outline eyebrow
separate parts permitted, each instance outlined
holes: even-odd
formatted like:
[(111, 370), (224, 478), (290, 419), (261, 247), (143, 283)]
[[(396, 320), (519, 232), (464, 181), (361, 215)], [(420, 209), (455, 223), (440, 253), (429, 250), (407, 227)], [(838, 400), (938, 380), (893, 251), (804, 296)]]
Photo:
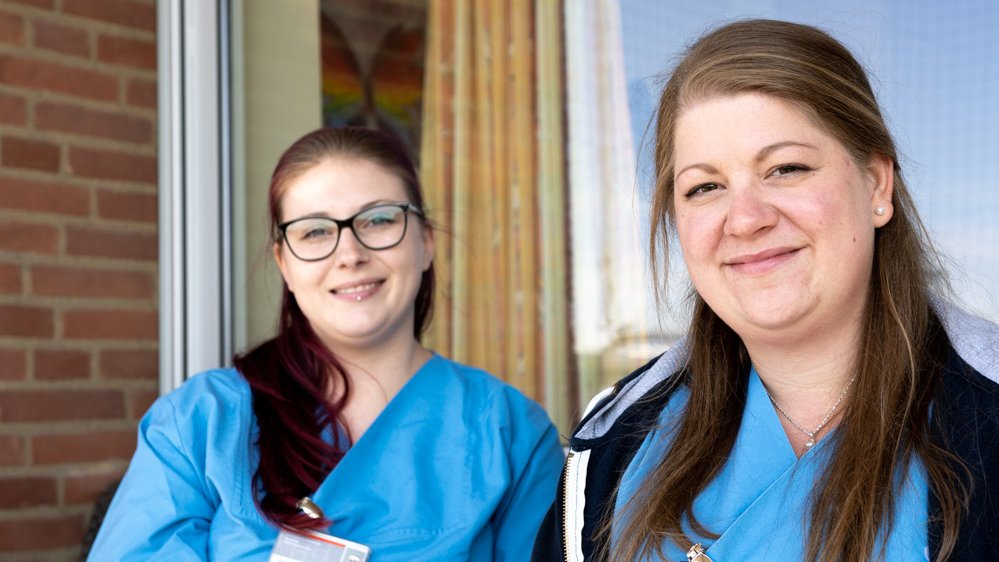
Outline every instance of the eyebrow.
[(762, 161), (772, 153), (781, 149), (794, 146), (806, 148), (818, 151), (818, 147), (811, 144), (797, 141), (788, 141), (782, 141), (763, 147), (757, 154), (755, 158), (756, 163)]
[[(775, 151), (785, 148), (794, 146), (806, 148), (818, 151), (818, 147), (808, 143), (788, 140), (789, 141), (782, 141), (771, 144), (764, 147), (759, 150), (754, 158), (754, 162), (758, 163), (762, 161)], [(709, 174), (714, 174), (719, 172), (714, 166), (704, 163), (696, 163), (687, 166), (676, 173), (674, 177), (677, 178), (689, 170), (694, 169), (700, 169)]]

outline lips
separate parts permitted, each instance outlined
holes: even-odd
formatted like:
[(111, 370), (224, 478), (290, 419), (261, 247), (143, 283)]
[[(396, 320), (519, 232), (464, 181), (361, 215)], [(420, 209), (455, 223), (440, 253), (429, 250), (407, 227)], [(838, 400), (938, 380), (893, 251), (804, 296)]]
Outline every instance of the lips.
[(333, 289), (333, 293), (345, 295), (361, 293), (369, 291), (377, 287), (380, 284), (376, 282), (371, 282), (358, 285), (351, 286), (343, 288)]
[(749, 275), (759, 275), (767, 273), (782, 264), (794, 258), (801, 248), (797, 247), (776, 247), (753, 253), (739, 255), (725, 261), (724, 264), (741, 273)]
[(384, 279), (366, 279), (342, 284), (330, 290), (333, 295), (339, 298), (361, 301), (377, 292), (384, 282)]

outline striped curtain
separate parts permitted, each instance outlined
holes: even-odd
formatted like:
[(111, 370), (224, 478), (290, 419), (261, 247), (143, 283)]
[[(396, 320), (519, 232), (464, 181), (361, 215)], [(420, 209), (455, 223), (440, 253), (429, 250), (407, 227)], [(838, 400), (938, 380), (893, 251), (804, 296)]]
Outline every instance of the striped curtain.
[(574, 382), (569, 319), (570, 281), (568, 258), (562, 36), (562, 1), (495, 0), (431, 0), (428, 17), (428, 40), (421, 147), (421, 174), (432, 219), (436, 222), (436, 264), (440, 288), (435, 315), (426, 344), (440, 353), (494, 373), (541, 402), (563, 432), (568, 430), (579, 394)]

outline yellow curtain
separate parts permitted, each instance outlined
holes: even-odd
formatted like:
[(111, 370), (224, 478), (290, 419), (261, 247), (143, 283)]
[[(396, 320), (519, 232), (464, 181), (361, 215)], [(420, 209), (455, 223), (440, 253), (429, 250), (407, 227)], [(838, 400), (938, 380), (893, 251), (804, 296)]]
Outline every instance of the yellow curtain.
[(498, 0), (431, 0), (428, 16), (428, 41), (421, 151), (421, 174), (431, 214), (437, 224), (436, 259), (440, 292), (427, 344), (443, 354), (494, 373), (541, 402), (562, 430), (568, 430), (578, 392), (573, 382), (568, 313), (569, 309), (563, 104), (562, 21), (560, 1)]

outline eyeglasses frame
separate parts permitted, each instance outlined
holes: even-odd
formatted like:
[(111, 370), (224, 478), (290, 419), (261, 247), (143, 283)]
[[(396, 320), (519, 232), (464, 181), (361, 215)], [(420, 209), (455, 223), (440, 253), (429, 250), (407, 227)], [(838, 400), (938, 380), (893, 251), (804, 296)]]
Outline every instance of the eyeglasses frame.
[[(283, 241), (288, 249), (297, 259), (307, 262), (315, 262), (324, 260), (330, 257), (338, 247), (345, 228), (350, 230), (357, 242), (366, 249), (374, 251), (386, 250), (395, 247), (404, 240), (408, 229), (408, 213), (412, 212), (421, 218), (425, 220), (425, 213), (414, 204), (406, 202), (393, 202), (389, 203), (383, 203), (362, 209), (353, 215), (345, 219), (337, 219), (330, 217), (307, 216), (280, 223), (277, 227)], [(404, 222), (403, 231), (398, 241), (390, 245), (382, 247), (372, 247), (362, 241), (353, 228), (353, 221), (359, 216), (371, 210), (386, 206), (392, 206), (402, 208), (404, 215)], [(294, 223), (306, 220), (313, 220), (318, 218), (329, 220), (337, 225), (337, 239), (330, 252), (324, 256), (317, 258), (303, 258), (295, 253), (287, 237), (287, 228)]]

